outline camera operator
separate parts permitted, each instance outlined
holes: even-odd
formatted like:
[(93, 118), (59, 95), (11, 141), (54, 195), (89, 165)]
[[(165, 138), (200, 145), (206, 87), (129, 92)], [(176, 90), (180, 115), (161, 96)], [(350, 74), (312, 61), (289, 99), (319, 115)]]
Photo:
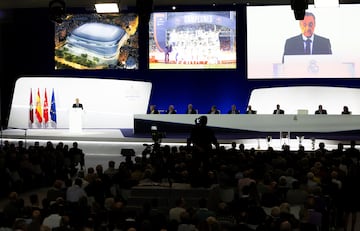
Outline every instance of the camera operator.
[(205, 168), (206, 168), (208, 163), (209, 156), (212, 151), (212, 144), (214, 144), (218, 149), (218, 142), (212, 129), (208, 127), (207, 128), (207, 123), (208, 119), (207, 116), (201, 116), (195, 120), (195, 125), (192, 130), (188, 142), (189, 145), (192, 144), (193, 150), (193, 156), (194, 164), (198, 165), (199, 167), (202, 163)]

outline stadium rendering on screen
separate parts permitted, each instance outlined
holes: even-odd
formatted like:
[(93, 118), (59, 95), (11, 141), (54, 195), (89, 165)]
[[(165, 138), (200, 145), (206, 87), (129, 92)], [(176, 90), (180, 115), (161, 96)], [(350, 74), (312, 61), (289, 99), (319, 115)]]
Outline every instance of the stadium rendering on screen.
[(289, 5), (277, 6), (247, 6), (247, 73), (248, 79), (303, 78), (360, 78), (360, 28), (354, 27), (354, 23), (360, 20), (360, 4), (341, 4), (340, 7), (322, 8), (316, 8), (310, 4), (305, 15), (304, 20), (296, 20), (293, 11)]
[(68, 15), (64, 21), (55, 25), (55, 69), (86, 69), (90, 70), (101, 69), (138, 69), (138, 35), (137, 31), (138, 25), (138, 16), (135, 14), (76, 14), (72, 15)]
[(193, 11), (191, 12), (156, 12), (151, 14), (149, 25), (149, 69), (236, 69), (236, 11)]

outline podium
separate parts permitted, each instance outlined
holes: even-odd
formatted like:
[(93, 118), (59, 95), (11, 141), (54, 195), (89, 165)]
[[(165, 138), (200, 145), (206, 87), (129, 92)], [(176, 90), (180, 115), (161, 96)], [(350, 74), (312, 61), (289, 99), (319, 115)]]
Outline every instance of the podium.
[(69, 112), (69, 131), (71, 132), (75, 132), (77, 133), (82, 132), (83, 109), (79, 108), (71, 108)]

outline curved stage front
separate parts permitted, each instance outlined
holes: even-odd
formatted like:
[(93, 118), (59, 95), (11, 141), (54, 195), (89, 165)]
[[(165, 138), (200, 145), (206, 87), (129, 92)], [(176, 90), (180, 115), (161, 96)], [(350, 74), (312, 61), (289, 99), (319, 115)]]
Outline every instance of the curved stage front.
[[(358, 140), (360, 137), (360, 115), (252, 115), (242, 114), (238, 115), (226, 114), (220, 115), (206, 115), (208, 118), (208, 126), (214, 130), (218, 137), (236, 139), (246, 139), (266, 137), (267, 136), (278, 137), (282, 134), (286, 133), (290, 135), (290, 138), (296, 138), (296, 136), (303, 136), (307, 138), (347, 140)], [(186, 115), (182, 114), (170, 115), (152, 115), (134, 115), (134, 134), (138, 136), (151, 133), (151, 126), (156, 126), (159, 132), (164, 132), (171, 136), (178, 134), (189, 134), (196, 120), (200, 115)]]

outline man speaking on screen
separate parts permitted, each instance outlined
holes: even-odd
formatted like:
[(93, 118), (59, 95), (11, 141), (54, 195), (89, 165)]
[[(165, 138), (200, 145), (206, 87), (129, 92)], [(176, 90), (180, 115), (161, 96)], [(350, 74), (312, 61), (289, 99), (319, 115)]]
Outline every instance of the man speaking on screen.
[(303, 20), (300, 20), (299, 23), (301, 31), (301, 34), (290, 38), (286, 40), (284, 52), (283, 56), (288, 55), (328, 55), (332, 54), (330, 39), (314, 34), (316, 24), (315, 19), (315, 14), (308, 12), (306, 12)]

